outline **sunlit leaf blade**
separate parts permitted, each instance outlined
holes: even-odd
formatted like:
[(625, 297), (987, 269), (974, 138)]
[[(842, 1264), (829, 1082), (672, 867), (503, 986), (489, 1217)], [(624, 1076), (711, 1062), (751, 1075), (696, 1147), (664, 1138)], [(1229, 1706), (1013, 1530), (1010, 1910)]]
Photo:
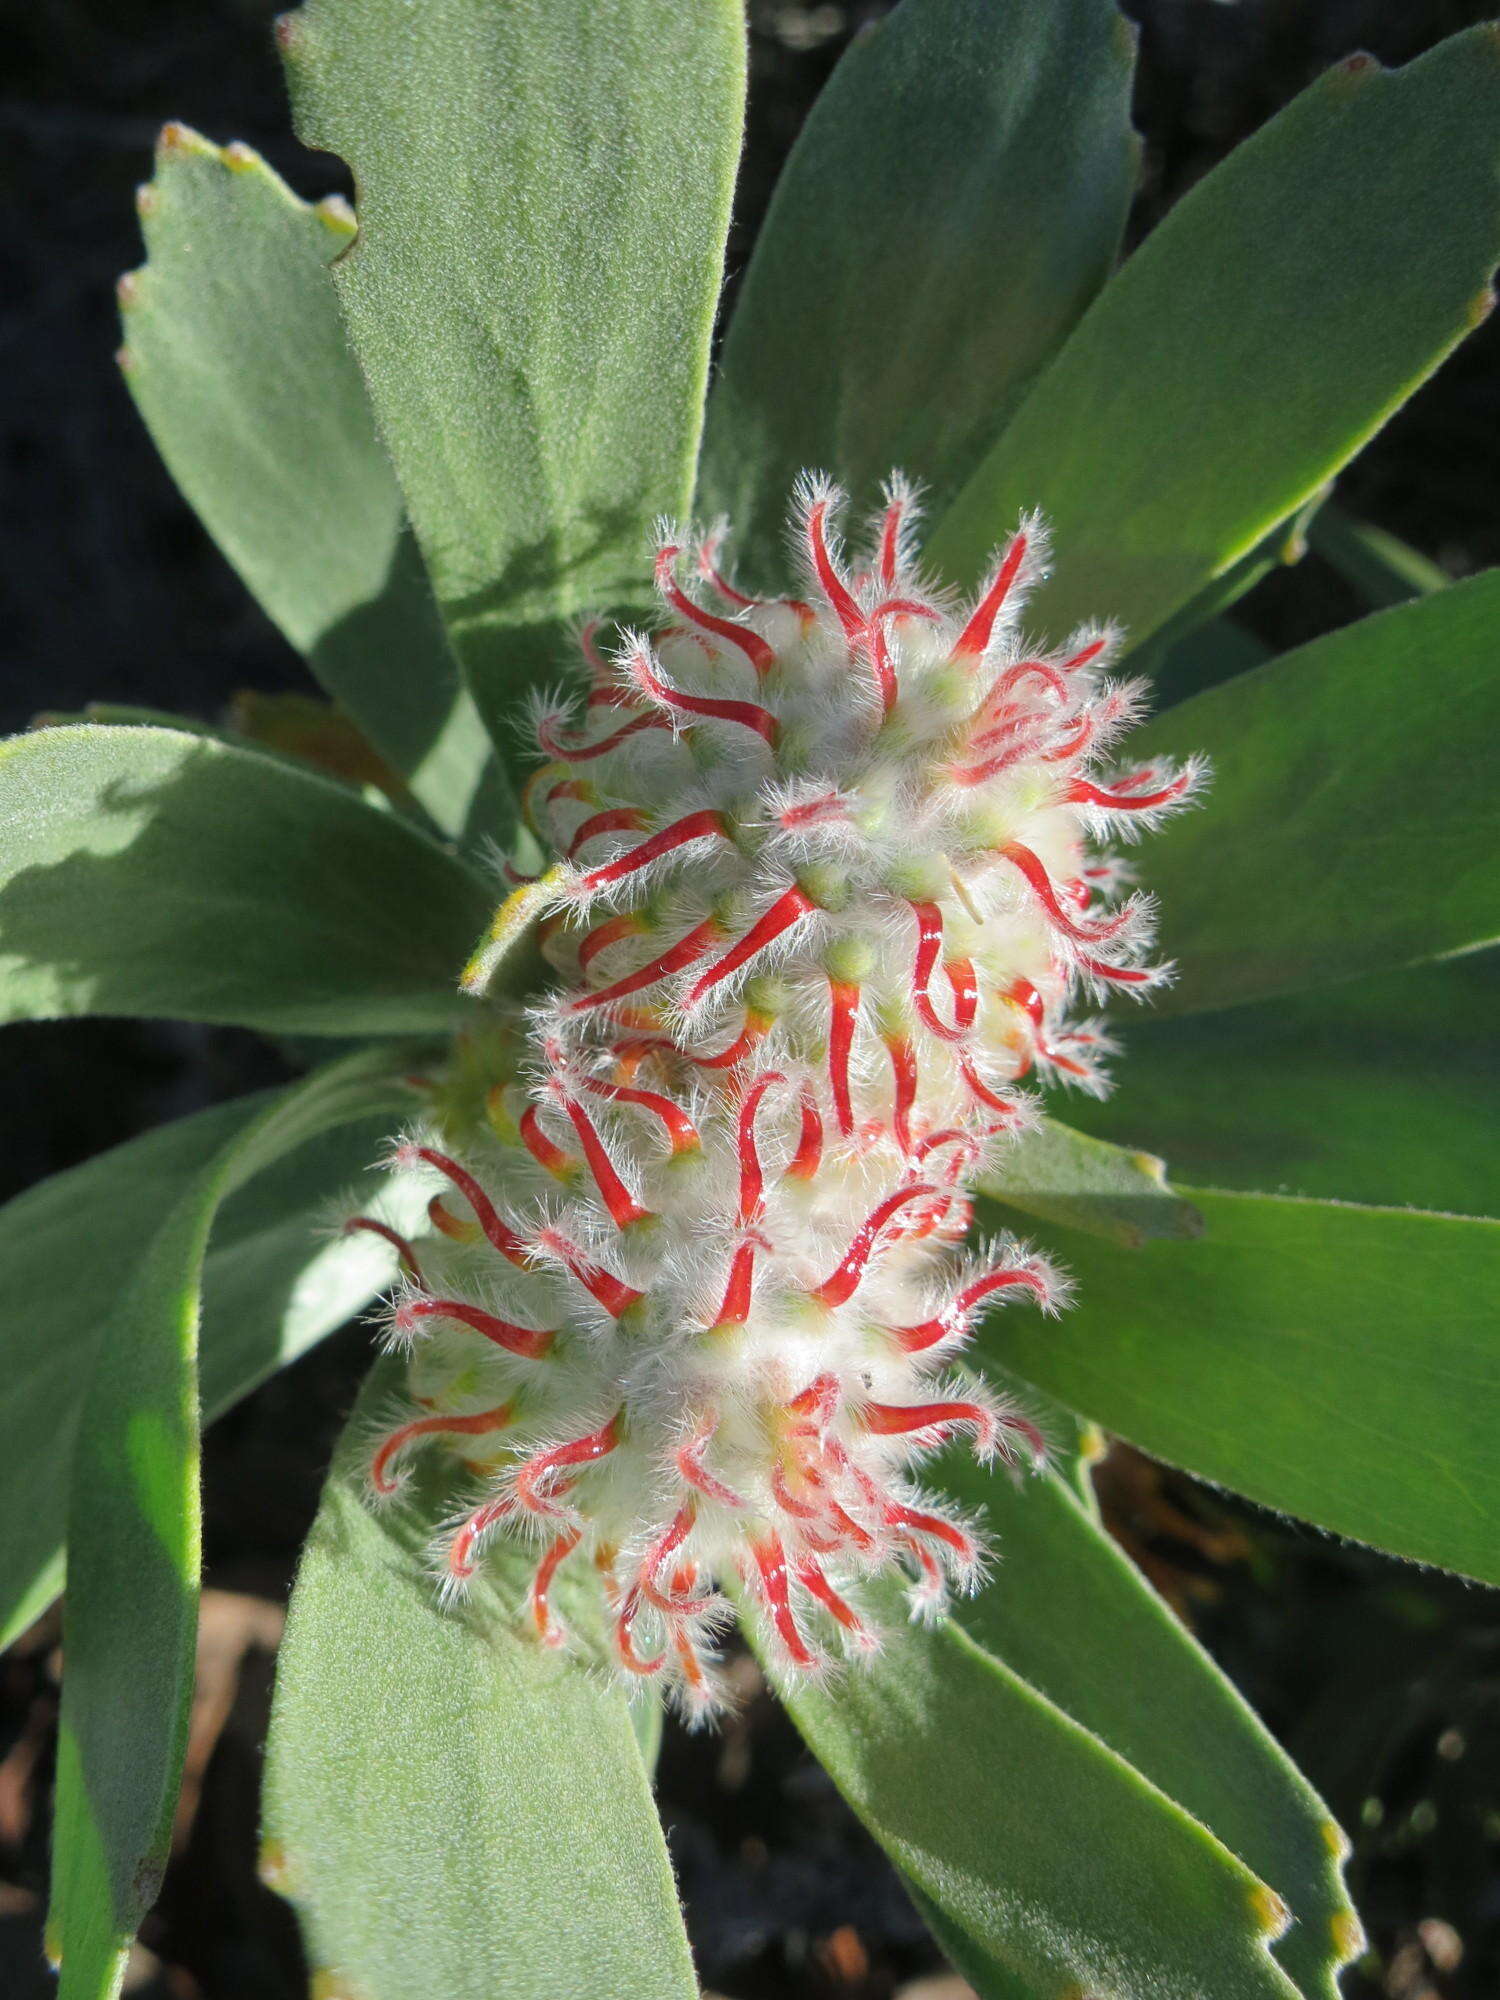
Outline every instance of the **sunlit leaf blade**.
[(806, 1741), (887, 1852), (949, 1921), (1016, 1981), (1004, 1993), (1142, 1993), (1227, 2000), (1295, 1993), (1266, 1948), (1284, 1915), (1275, 1897), (1221, 1844), (1102, 1743), (948, 1621), (932, 1629), (906, 1623), (900, 1593), (886, 1586), (878, 1595), (890, 1631), (883, 1651), (826, 1689), (788, 1688), (783, 1693)]
[(1055, 1322), (1020, 1309), (999, 1315), (980, 1334), (982, 1354), (1151, 1452), (1263, 1503), (1364, 1542), (1493, 1582), (1500, 1582), (1500, 1462), (1493, 1447), (1500, 1421), (1500, 1223), (1305, 1199), (1183, 1189), (1205, 1216), (1205, 1234), (1193, 1243), (1152, 1243), (1129, 1253), (1074, 1231), (1044, 1236), (1078, 1282), (1077, 1302)]
[[(1131, 1023), (1116, 1096), (1068, 1107), (1085, 1129), (1127, 1145), (1135, 1137), (1165, 1152), (1187, 1179), (1221, 1188), (1288, 1193), (1473, 1215), (1500, 1216), (1500, 1162), (1495, 1109), (1500, 1100), (1500, 955), (1492, 952), (1324, 990), (1165, 1023)], [(1232, 1116), (1205, 1116), (1206, 1105), (1232, 1107)]]
[[(980, 2000), (1037, 2000), (1038, 1988), (1016, 1975), (976, 1943), (970, 1935), (949, 1919), (943, 1909), (908, 1876), (902, 1878), (907, 1894), (953, 1968), (966, 1980)], [(960, 1995), (957, 2000), (967, 2000), (967, 1995)]]
[(1197, 1234), (1202, 1225), (1194, 1209), (1167, 1185), (1162, 1159), (1138, 1150), (1107, 1144), (1046, 1118), (999, 1157), (992, 1169), (977, 1182), (982, 1193), (1024, 1214), (1102, 1235), (1130, 1247), (1156, 1237), (1183, 1238)]
[(299, 135), (347, 160), (357, 177), (360, 237), (334, 269), (338, 292), (446, 619), (481, 708), (495, 726), (530, 679), (558, 671), (560, 619), (645, 600), (654, 516), (687, 512), (742, 116), (745, 29), (739, 0), (597, 0), (587, 8), (535, 0), (480, 7), (467, 0), (313, 0), (280, 26)]
[(400, 1361), (378, 1367), (351, 1420), (303, 1558), (281, 1655), (268, 1755), (263, 1873), (296, 1902), (317, 1977), (364, 2000), (406, 2000), (430, 1993), (448, 2000), (534, 2000), (537, 1995), (601, 1994), (628, 2000), (691, 2000), (697, 1991), (665, 1849), (624, 1695), (581, 1663), (542, 1649), (502, 1594), (506, 1584), (482, 1584), (461, 1609), (443, 1609), (426, 1565), (426, 1544), (443, 1512), (443, 1492), (418, 1475), (405, 1508), (372, 1512), (364, 1484), (368, 1429), (401, 1382)]
[(109, 1312), (82, 1405), (69, 1488), (68, 1527), (70, 1582), (64, 1620), (65, 1673), (59, 1739), (49, 1950), (63, 1965), (59, 2000), (111, 2000), (118, 1993), (132, 1935), (155, 1896), (166, 1861), (192, 1692), (200, 1539), (197, 1337), (202, 1267), (215, 1210), (228, 1194), (282, 1154), (326, 1128), (396, 1109), (403, 1091), (389, 1051), (366, 1052), (333, 1066), (283, 1095), (209, 1159), (143, 1245)]
[(1339, 1858), (1348, 1846), (1322, 1802), (1225, 1677), (1070, 1490), (1055, 1476), (1029, 1480), (1019, 1489), (968, 1459), (949, 1453), (927, 1477), (967, 1509), (984, 1509), (1001, 1563), (978, 1596), (957, 1602), (954, 1615), (971, 1636), (1108, 1745), (1201, 1822), (1278, 1893), (1292, 1912), (1292, 1926), (1271, 1948), (1309, 2000), (1337, 2000), (1335, 1972), (1356, 1950), (1361, 1932), (1340, 1879)]
[(1104, 290), (955, 503), (927, 550), (938, 573), (971, 580), (1024, 508), (1041, 507), (1052, 520), (1058, 557), (1054, 579), (1033, 601), (1033, 621), (1055, 635), (1084, 617), (1116, 617), (1138, 644), (1332, 476), (1490, 308), (1489, 280), (1500, 256), (1500, 39), (1488, 25), (1453, 38), (1402, 70), (1388, 73), (1357, 55), (1324, 76), (1189, 192)]
[(419, 1032), (453, 1022), (465, 1009), (455, 980), (490, 912), (493, 896), (477, 876), (405, 820), (366, 804), (347, 788), (269, 756), (177, 731), (85, 725), (42, 730), (0, 745), (0, 1020), (95, 1014), (170, 1016), (276, 1030), (330, 1034)]
[(805, 466), (828, 469), (866, 504), (894, 465), (923, 480), (940, 514), (1110, 271), (1136, 174), (1138, 147), (1128, 122), (1134, 36), (1110, 0), (1056, 0), (1054, 5), (998, 8), (981, 0), (907, 0), (853, 43), (820, 96), (786, 164), (735, 309), (708, 412), (701, 505), (731, 515), (736, 552), (763, 581), (783, 574), (786, 494)]
[[(79, 1407), (120, 1277), (209, 1160), (271, 1104), (274, 1093), (259, 1093), (178, 1121), (43, 1182), (0, 1209), (0, 1260), (6, 1272), (6, 1311), (0, 1327), (0, 1363), (6, 1386), (0, 1441), (0, 1649), (40, 1613), (61, 1588), (69, 1467)], [(363, 1308), (394, 1272), (394, 1251), (371, 1233), (331, 1240), (323, 1226), (327, 1208), (375, 1159), (395, 1120), (381, 1117), (339, 1127), (298, 1148), (228, 1200), (215, 1217), (204, 1274), (200, 1362), (203, 1414), (210, 1419)], [(366, 1180), (358, 1205), (405, 1231), (419, 1223), (425, 1197), (397, 1175)]]
[(1142, 872), (1162, 903), (1161, 946), (1180, 966), (1178, 981), (1154, 998), (1153, 1014), (1220, 1007), (1468, 951), (1500, 938), (1500, 801), (1489, 760), (1477, 750), (1500, 734), (1500, 572), (1494, 571), (1355, 623), (1171, 709), (1131, 741), (1132, 758), (1188, 747), (1210, 756), (1215, 776), (1202, 810), (1184, 815), (1152, 838)]
[(327, 266), (353, 240), (353, 219), (340, 201), (305, 205), (252, 150), (240, 144), (221, 149), (180, 125), (168, 125), (157, 148), (155, 176), (139, 197), (148, 262), (121, 281), (124, 378), (176, 482), (257, 600), (446, 830), (461, 830), (489, 753), (487, 739), (461, 683), (341, 319)]

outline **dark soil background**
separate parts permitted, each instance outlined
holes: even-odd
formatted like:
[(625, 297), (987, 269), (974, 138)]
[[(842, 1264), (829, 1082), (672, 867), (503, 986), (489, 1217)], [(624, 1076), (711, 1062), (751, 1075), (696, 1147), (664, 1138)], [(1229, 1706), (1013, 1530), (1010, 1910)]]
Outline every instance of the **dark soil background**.
[[(304, 669), (246, 596), (170, 485), (116, 378), (113, 281), (140, 256), (131, 196), (165, 118), (252, 143), (309, 196), (340, 186), (339, 166), (292, 143), (271, 44), (269, 0), (29, 0), (8, 10), (0, 72), (0, 636), (0, 727), (99, 697), (215, 716), (237, 688), (301, 689)], [(1346, 1982), (1351, 2000), (1492, 2000), (1500, 1982), (1500, 1598), (1351, 1549), (1217, 1498), (1118, 1449), (1100, 1474), (1111, 1521), (1307, 1769), (1357, 1843), (1352, 1876), (1373, 1949)], [(126, 1989), (154, 2000), (288, 2000), (307, 1991), (293, 1921), (254, 1875), (257, 1772), (280, 1615), (329, 1447), (366, 1359), (366, 1336), (354, 1327), (311, 1354), (214, 1428), (206, 1469), (208, 1573), (199, 1697), (177, 1857)], [(717, 1739), (667, 1734), (658, 1787), (705, 1985), (729, 1997), (948, 2000), (965, 1990), (950, 1977), (892, 1876), (745, 1663), (745, 1710)], [(1399, 63), (1494, 8), (1460, 0), (1123, 0), (1143, 29), (1137, 120), (1148, 141), (1137, 231), (1330, 61), (1360, 47)], [(170, 1024), (100, 1022), (11, 1028), (0, 1045), (1, 1195), (144, 1128), (287, 1075), (283, 1058), (248, 1033)], [(1500, 423), (1500, 315), (1381, 436), (1340, 487), (1343, 500), (1461, 574), (1500, 561), (1494, 478)], [(57, 1625), (47, 1620), (0, 1665), (0, 2000), (51, 1993), (38, 1949), (57, 1662)], [(753, 3), (754, 94), (733, 263), (742, 266), (786, 146), (848, 37), (882, 5)], [(1243, 614), (1262, 635), (1283, 644), (1356, 614), (1360, 607), (1315, 556), (1260, 585)]]

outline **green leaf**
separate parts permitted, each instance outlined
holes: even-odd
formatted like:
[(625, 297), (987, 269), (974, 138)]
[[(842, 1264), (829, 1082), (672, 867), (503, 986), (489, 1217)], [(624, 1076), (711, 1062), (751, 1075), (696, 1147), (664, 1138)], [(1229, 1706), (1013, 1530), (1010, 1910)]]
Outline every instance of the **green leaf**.
[(969, 1635), (1099, 1738), (1209, 1829), (1278, 1893), (1292, 1913), (1293, 1925), (1271, 1948), (1309, 2000), (1337, 2000), (1336, 1969), (1359, 1949), (1360, 1929), (1344, 1890), (1338, 1864), (1348, 1845), (1322, 1802), (1222, 1673), (1058, 1476), (1029, 1480), (1020, 1489), (957, 1454), (948, 1454), (924, 1476), (965, 1508), (986, 1511), (1001, 1565), (979, 1596), (958, 1602), (954, 1615)]
[[(1494, 1105), (1500, 1100), (1500, 1050), (1494, 1031), (1500, 1012), (1500, 955), (1487, 953), (1307, 994), (1158, 1024), (1145, 1019), (1129, 1033), (1116, 1097), (1069, 1107), (1086, 1130), (1126, 1145), (1138, 1136), (1167, 1155), (1186, 1179), (1220, 1188), (1279, 1192), (1475, 1215), (1500, 1216), (1500, 1150), (1496, 1144)], [(1230, 1115), (1205, 1117), (1204, 1106), (1217, 1103)]]
[[(1229, 675), (1220, 662), (1226, 650), (1237, 658), (1230, 671), (1245, 671), (1269, 658), (1273, 651), (1222, 615), (1275, 569), (1298, 564), (1307, 553), (1307, 529), (1324, 504), (1328, 488), (1322, 488), (1291, 517), (1281, 522), (1248, 553), (1200, 590), (1131, 655), (1131, 672), (1152, 678), (1152, 707), (1161, 708)], [(1218, 640), (1206, 648), (1218, 670), (1186, 684), (1177, 658), (1197, 635), (1207, 633)]]
[(977, 1184), (982, 1194), (1028, 1215), (1082, 1229), (1131, 1247), (1154, 1238), (1187, 1238), (1201, 1231), (1201, 1218), (1166, 1183), (1164, 1162), (1151, 1154), (1106, 1144), (1050, 1119), (1043, 1119), (1034, 1131), (1026, 1133)]
[(1054, 1322), (1022, 1309), (999, 1316), (980, 1335), (983, 1355), (1154, 1454), (1260, 1502), (1402, 1555), (1500, 1583), (1500, 1465), (1493, 1447), (1500, 1421), (1500, 1223), (1410, 1211), (1187, 1188), (1207, 1227), (1196, 1243), (1152, 1243), (1130, 1253), (1077, 1233), (1047, 1241), (1079, 1284), (1075, 1305)]
[(1149, 675), (1152, 683), (1151, 704), (1154, 711), (1162, 711), (1201, 691), (1254, 669), (1273, 657), (1273, 650), (1230, 617), (1218, 617), (1160, 648), (1155, 641), (1148, 644), (1142, 657), (1131, 657), (1131, 671)]
[(450, 2000), (521, 2000), (586, 1993), (632, 2000), (691, 2000), (697, 1991), (665, 1848), (624, 1696), (599, 1675), (530, 1641), (506, 1589), (516, 1575), (477, 1587), (460, 1610), (441, 1607), (424, 1548), (445, 1503), (440, 1466), (414, 1478), (410, 1505), (376, 1514), (365, 1501), (368, 1426), (402, 1379), (398, 1359), (378, 1365), (346, 1432), (303, 1558), (280, 1659), (265, 1786), (266, 1876), (296, 1902), (314, 1966), (330, 1986), (368, 2000), (409, 2000), (428, 1993)]
[(248, 146), (219, 148), (181, 125), (167, 125), (158, 144), (155, 176), (138, 197), (149, 261), (121, 281), (124, 379), (176, 482), (253, 595), (446, 831), (460, 831), (490, 754), (488, 741), (459, 678), (356, 363), (347, 344), (327, 267), (353, 240), (354, 220), (341, 200), (305, 205)]
[[(256, 1094), (173, 1123), (45, 1181), (0, 1209), (0, 1259), (6, 1272), (8, 1310), (0, 1335), (0, 1362), (6, 1384), (0, 1458), (0, 1649), (9, 1644), (61, 1590), (69, 1471), (79, 1409), (118, 1284), (156, 1228), (217, 1153), (275, 1102), (275, 1092)], [(394, 1251), (370, 1234), (330, 1240), (320, 1222), (328, 1204), (377, 1158), (392, 1121), (382, 1118), (341, 1126), (299, 1147), (226, 1202), (215, 1218), (205, 1270), (200, 1353), (203, 1414), (209, 1420), (361, 1310), (394, 1273)], [(426, 1199), (417, 1184), (387, 1174), (360, 1205), (405, 1233), (420, 1224)]]
[(903, 1876), (903, 1884), (915, 1908), (951, 1965), (973, 1989), (979, 2000), (1036, 2000), (1037, 1989), (1028, 1982), (1019, 1979), (988, 1952), (982, 1949), (969, 1934), (949, 1919), (941, 1907), (908, 1876)]
[(876, 1591), (888, 1640), (878, 1656), (841, 1676), (833, 1688), (784, 1687), (782, 1694), (807, 1742), (880, 1843), (947, 1921), (1011, 1978), (1003, 1994), (1145, 1993), (1224, 2000), (1295, 1993), (1266, 1950), (1285, 1917), (1277, 1898), (1207, 1831), (1009, 1667), (984, 1652), (950, 1621), (931, 1629), (904, 1623), (900, 1592), (886, 1585)]
[(1368, 56), (1354, 56), (1319, 80), (1188, 193), (1107, 286), (956, 501), (927, 550), (936, 573), (970, 582), (1025, 508), (1040, 507), (1054, 525), (1056, 577), (1031, 602), (1035, 623), (1057, 636), (1085, 617), (1119, 618), (1136, 644), (1257, 544), (1348, 460), (1490, 309), (1489, 279), (1500, 256), (1500, 41), (1487, 25), (1452, 38), (1402, 70), (1386, 73)]
[(334, 268), (336, 286), (448, 625), (481, 709), (493, 727), (530, 680), (557, 670), (562, 619), (648, 601), (653, 518), (688, 511), (742, 115), (745, 35), (740, 0), (598, 0), (586, 7), (531, 0), (484, 6), (461, 0), (311, 0), (279, 30), (299, 134), (309, 144), (340, 153), (357, 176), (359, 239)]
[(455, 982), (494, 900), (477, 877), (411, 824), (363, 802), (348, 789), (281, 760), (176, 731), (84, 725), (46, 730), (0, 744), (0, 1018), (14, 1020), (97, 1014), (164, 1015), (283, 1031), (332, 1034), (420, 1032), (453, 1023), (466, 1009)]
[(730, 513), (737, 552), (768, 581), (784, 571), (783, 526), (792, 480), (807, 466), (830, 470), (866, 504), (894, 464), (921, 478), (939, 514), (999, 433), (1027, 384), (1055, 351), (1112, 268), (1137, 170), (1139, 145), (1128, 124), (1134, 36), (1110, 0), (1074, 0), (998, 9), (979, 0), (908, 0), (854, 41), (822, 92), (785, 166), (746, 277), (709, 407), (703, 474), (704, 504)]
[(327, 1128), (393, 1109), (401, 1101), (400, 1050), (361, 1051), (284, 1094), (204, 1165), (149, 1238), (113, 1301), (83, 1401), (69, 1488), (70, 1584), (64, 1618), (65, 1674), (60, 1725), (49, 1951), (63, 1966), (59, 2000), (114, 2000), (134, 1931), (156, 1894), (167, 1859), (193, 1683), (200, 1541), (197, 1336), (203, 1264), (214, 1214), (225, 1197), (280, 1155)]
[(1308, 535), (1312, 547), (1374, 609), (1388, 608), (1446, 587), (1450, 580), (1446, 573), (1435, 563), (1388, 532), (1347, 515), (1341, 508), (1330, 506), (1323, 510)]
[(1201, 811), (1185, 815), (1152, 839), (1143, 873), (1162, 904), (1162, 950), (1181, 965), (1178, 981), (1155, 998), (1155, 1014), (1219, 1007), (1469, 951), (1500, 937), (1500, 795), (1477, 748), (1500, 732), (1499, 571), (1492, 571), (1424, 599), (1372, 616), (1179, 705), (1131, 740), (1133, 758), (1190, 747), (1211, 757), (1215, 775)]

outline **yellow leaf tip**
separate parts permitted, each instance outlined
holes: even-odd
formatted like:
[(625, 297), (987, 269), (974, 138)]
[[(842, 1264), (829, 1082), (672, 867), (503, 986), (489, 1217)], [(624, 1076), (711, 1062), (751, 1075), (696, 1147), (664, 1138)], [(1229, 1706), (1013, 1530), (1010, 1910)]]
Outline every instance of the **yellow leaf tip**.
[(315, 211), (323, 222), (337, 235), (353, 237), (357, 232), (357, 220), (353, 209), (343, 196), (333, 193), (316, 203)]
[(1079, 1456), (1085, 1465), (1095, 1465), (1104, 1458), (1108, 1449), (1106, 1437), (1101, 1428), (1093, 1422), (1084, 1422), (1080, 1428), (1079, 1437)]
[(234, 172), (247, 172), (262, 168), (264, 163), (261, 157), (252, 147), (241, 141), (232, 141), (221, 150), (220, 157), (224, 165)]
[(260, 1881), (275, 1893), (284, 1897), (290, 1897), (292, 1893), (292, 1872), (284, 1844), (274, 1837), (268, 1836), (262, 1841), (257, 1859), (257, 1873)]
[(1265, 1883), (1257, 1883), (1250, 1893), (1250, 1904), (1257, 1926), (1262, 1934), (1271, 1940), (1280, 1936), (1288, 1929), (1291, 1919), (1290, 1910), (1282, 1898)]
[(1351, 1844), (1341, 1827), (1330, 1818), (1321, 1822), (1319, 1830), (1324, 1843), (1336, 1861), (1341, 1864), (1347, 1861), (1352, 1851)]
[(156, 148), (159, 159), (182, 157), (219, 158), (219, 149), (191, 127), (178, 121), (170, 121), (161, 128)]
[(1382, 66), (1376, 57), (1366, 51), (1358, 51), (1345, 58), (1336, 65), (1335, 73), (1339, 78), (1354, 82), (1367, 82), (1381, 72)]
[(1471, 331), (1476, 329), (1488, 319), (1495, 306), (1497, 293), (1492, 285), (1486, 285), (1470, 300), (1465, 315), (1467, 326)]
[(1367, 1941), (1363, 1927), (1357, 1915), (1351, 1910), (1343, 1910), (1335, 1913), (1330, 1919), (1330, 1930), (1334, 1947), (1339, 1963), (1346, 1963), (1358, 1957), (1364, 1951)]
[(319, 1968), (314, 1972), (310, 1987), (310, 2000), (364, 2000), (358, 1989), (341, 1974), (329, 1968)]
[(139, 304), (141, 271), (133, 270), (122, 273), (116, 282), (116, 294), (118, 303), (122, 311), (127, 311)]

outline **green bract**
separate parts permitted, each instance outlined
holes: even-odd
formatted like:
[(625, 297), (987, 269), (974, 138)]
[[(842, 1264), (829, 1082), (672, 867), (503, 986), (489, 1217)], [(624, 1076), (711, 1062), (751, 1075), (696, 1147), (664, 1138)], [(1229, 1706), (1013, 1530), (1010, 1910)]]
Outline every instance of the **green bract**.
[[(789, 159), (709, 381), (746, 71), (738, 0), (312, 0), (279, 28), (299, 133), (354, 169), (360, 208), (303, 205), (254, 154), (168, 126), (141, 202), (148, 258), (121, 286), (124, 378), (178, 483), (245, 583), (390, 768), (384, 789), (341, 782), (272, 748), (165, 716), (60, 724), (0, 749), (0, 1016), (140, 1014), (369, 1041), (287, 1090), (184, 1120), (40, 1186), (0, 1214), (9, 1285), (0, 1440), (0, 1622), (10, 1639), (70, 1580), (51, 1928), (65, 2000), (107, 2000), (164, 1865), (193, 1677), (199, 1426), (388, 1285), (395, 1258), (374, 1235), (327, 1242), (316, 1220), (402, 1117), (406, 1077), (486, 1012), (459, 984), (497, 900), (484, 847), (518, 858), (516, 703), (555, 671), (569, 621), (649, 606), (653, 518), (733, 512), (757, 582), (793, 589), (778, 534), (790, 477), (820, 465), (864, 502), (893, 460), (928, 482), (932, 568), (967, 586), (1025, 507), (1046, 512), (1056, 552), (1033, 622), (1118, 617), (1169, 698), (1146, 747), (1214, 758), (1210, 804), (1164, 833), (1145, 870), (1180, 977), (1134, 1034), (1120, 1097), (1028, 1135), (985, 1183), (998, 1222), (1039, 1230), (1080, 1288), (1062, 1322), (1012, 1311), (982, 1338), (984, 1365), (1188, 1469), (1346, 1536), (1500, 1583), (1500, 1228), (1493, 1140), (1436, 1047), (1481, 1055), (1500, 917), (1496, 793), (1480, 756), (1500, 707), (1497, 573), (1457, 585), (1326, 507), (1312, 528), (1374, 612), (1273, 662), (1221, 614), (1315, 509), (1330, 479), (1482, 316), (1500, 247), (1500, 34), (1477, 28), (1394, 74), (1356, 57), (1314, 85), (1198, 186), (1112, 277), (1137, 154), (1126, 116), (1133, 39), (1110, 0), (906, 0), (845, 57)], [(942, 1463), (955, 1499), (989, 1505), (1010, 1560), (953, 1618), (899, 1631), (875, 1665), (790, 1697), (793, 1716), (985, 2000), (1330, 1999), (1359, 1938), (1327, 1809), (1100, 1527), (1080, 1465), (1067, 1459), (1024, 1495)], [(266, 1870), (300, 1908), (314, 1964), (358, 2000), (686, 1999), (696, 1990), (640, 1747), (651, 1734), (617, 1689), (517, 1634), (497, 1586), (454, 1614), (437, 1605), (410, 1522), (367, 1512), (357, 1493), (361, 1411), (333, 1469), (292, 1607), (269, 1756)], [(524, 991), (533, 959), (507, 935), (481, 961)], [(397, 1177), (373, 1212), (404, 1229), (426, 1197)], [(1157, 1153), (1205, 1185), (1174, 1191)]]

